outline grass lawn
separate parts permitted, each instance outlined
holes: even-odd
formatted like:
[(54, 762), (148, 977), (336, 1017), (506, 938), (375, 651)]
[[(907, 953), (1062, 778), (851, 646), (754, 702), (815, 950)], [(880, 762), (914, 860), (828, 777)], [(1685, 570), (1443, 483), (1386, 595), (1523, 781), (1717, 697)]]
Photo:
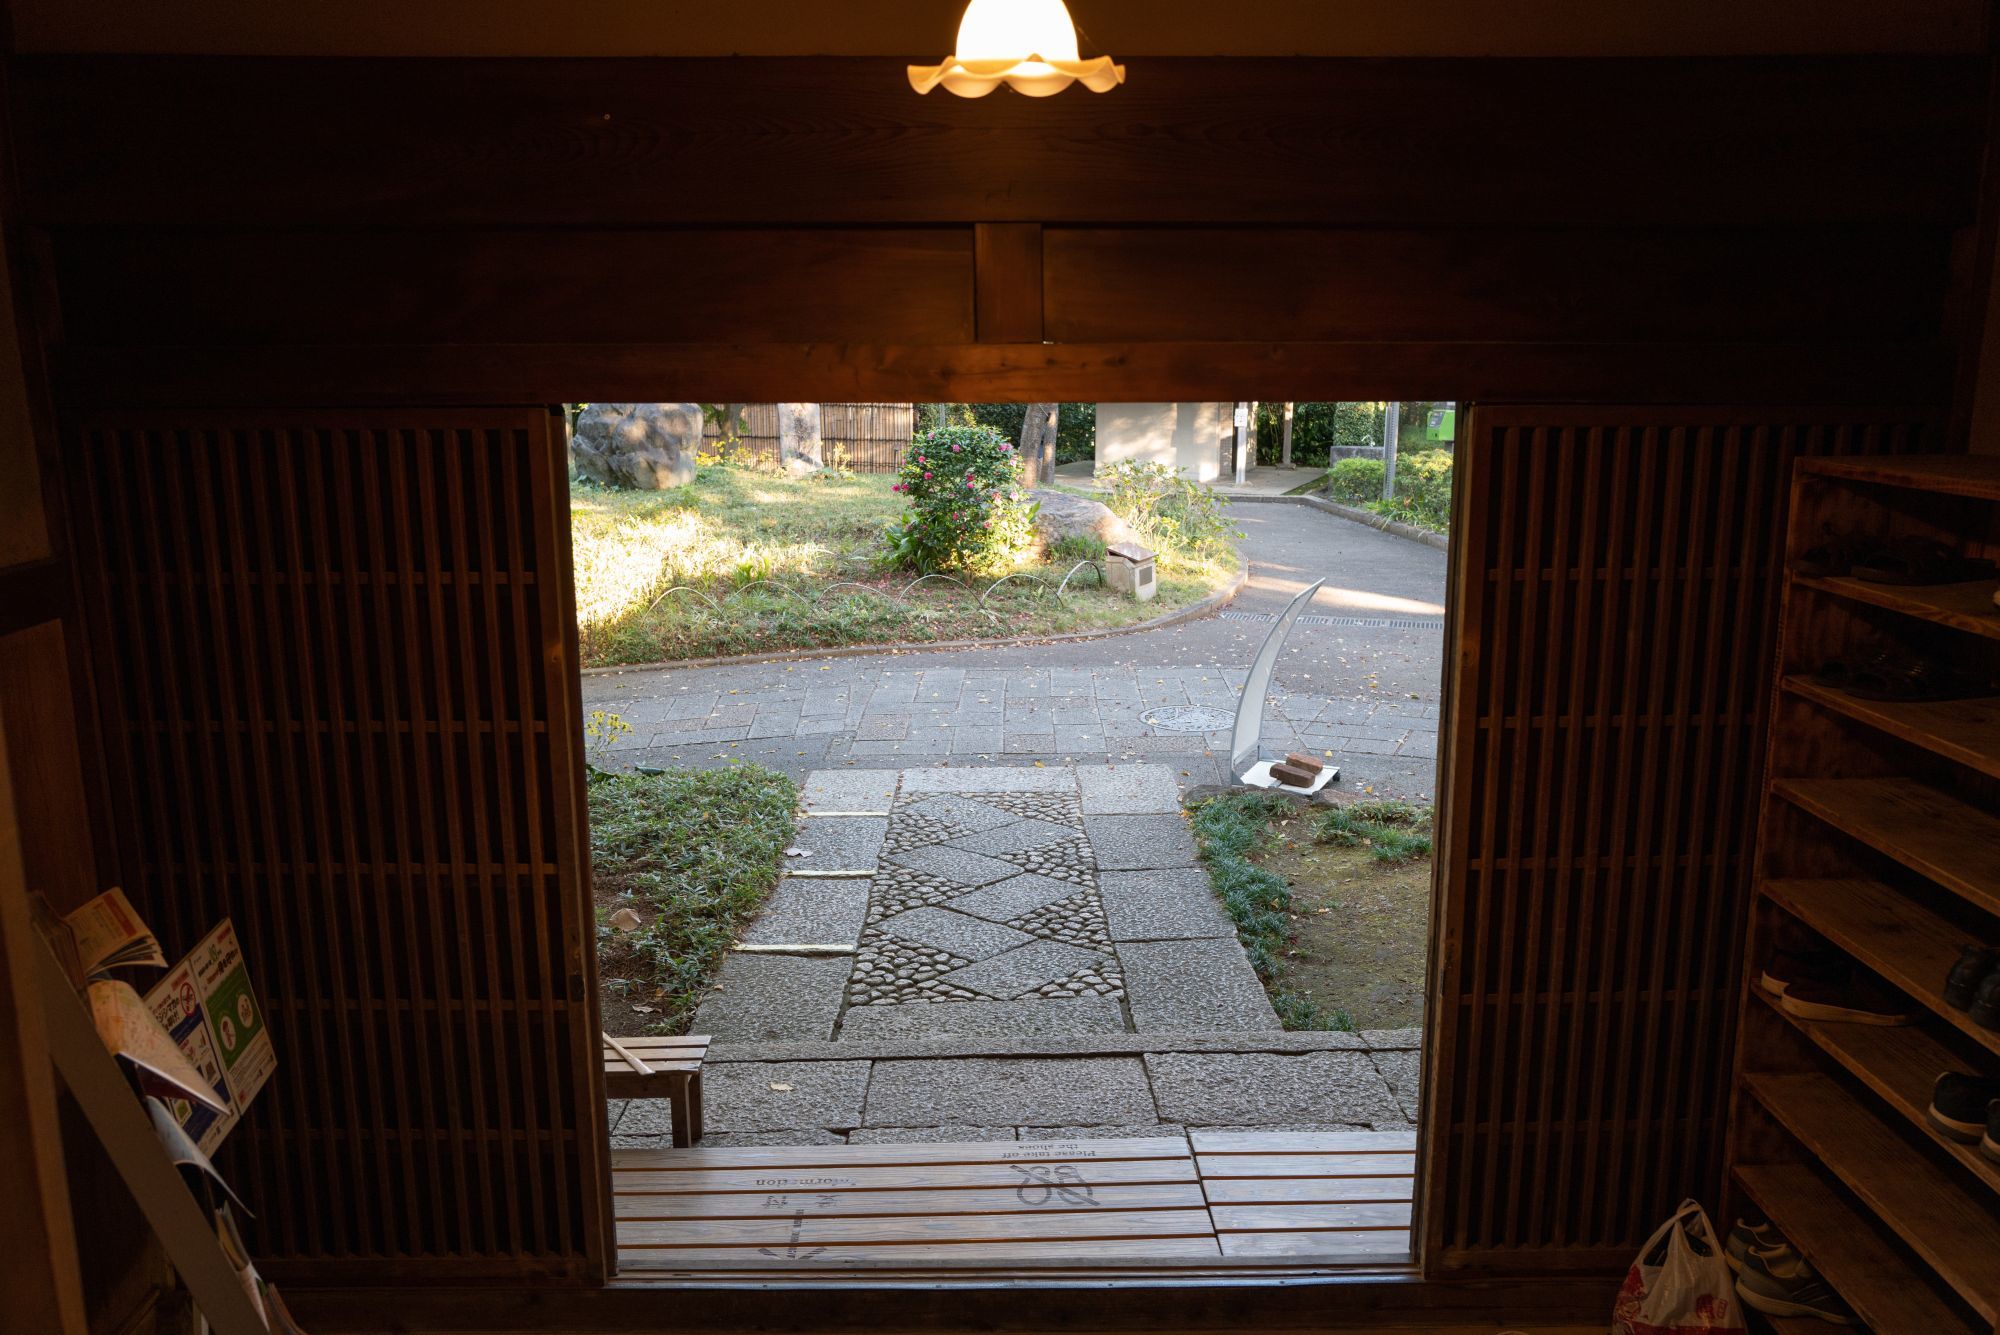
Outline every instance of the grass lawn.
[(822, 475), (800, 479), (738, 465), (708, 465), (691, 486), (671, 492), (636, 492), (573, 482), (570, 500), (581, 657), (585, 666), (635, 664), (782, 649), (1050, 634), (1130, 625), (1197, 601), (1225, 585), (1237, 570), (1234, 560), (1197, 561), (1160, 554), (1158, 598), (1144, 604), (1099, 590), (1091, 570), (1080, 571), (1060, 603), (1052, 593), (1076, 558), (1023, 567), (1047, 584), (1013, 580), (978, 602), (990, 580), (967, 581), (969, 589), (939, 577), (912, 588), (913, 574), (879, 572), (873, 564), (885, 525), (903, 512), (902, 499), (890, 491), (894, 475)]
[[(603, 1026), (612, 1035), (683, 1034), (722, 958), (779, 880), (784, 850), (793, 835), (797, 788), (789, 777), (753, 764), (721, 770), (677, 770), (660, 775), (593, 774), (588, 792), (592, 870), (597, 916)], [(609, 925), (610, 916), (628, 907), (642, 920), (638, 930), (622, 931)]]
[(1286, 1029), (1394, 1029), (1421, 1025), (1430, 902), (1430, 809), (1399, 802), (1369, 800), (1334, 809), (1301, 805), (1275, 794), (1233, 794), (1212, 799), (1194, 810), (1194, 826), (1202, 857)]

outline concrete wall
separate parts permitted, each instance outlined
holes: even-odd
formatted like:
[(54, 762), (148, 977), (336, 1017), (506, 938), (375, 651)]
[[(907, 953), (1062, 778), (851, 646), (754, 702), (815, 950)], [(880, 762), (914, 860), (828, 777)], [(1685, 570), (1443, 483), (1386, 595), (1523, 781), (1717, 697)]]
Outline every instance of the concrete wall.
[(1195, 481), (1211, 485), (1221, 478), (1226, 449), (1233, 434), (1233, 403), (1099, 403), (1097, 409), (1095, 464), (1099, 468), (1126, 460), (1166, 464)]

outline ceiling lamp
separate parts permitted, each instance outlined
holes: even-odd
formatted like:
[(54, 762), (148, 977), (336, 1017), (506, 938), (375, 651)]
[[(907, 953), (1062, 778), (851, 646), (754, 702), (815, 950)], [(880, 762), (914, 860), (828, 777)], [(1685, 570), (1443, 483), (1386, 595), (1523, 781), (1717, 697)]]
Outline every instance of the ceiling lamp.
[(1026, 96), (1051, 97), (1079, 80), (1091, 91), (1103, 93), (1124, 82), (1125, 70), (1108, 57), (1080, 60), (1075, 26), (1063, 0), (970, 0), (958, 29), (955, 53), (937, 67), (912, 66), (907, 69), (912, 86), (921, 95), (940, 85), (953, 94), (969, 98), (983, 97), (1003, 83)]

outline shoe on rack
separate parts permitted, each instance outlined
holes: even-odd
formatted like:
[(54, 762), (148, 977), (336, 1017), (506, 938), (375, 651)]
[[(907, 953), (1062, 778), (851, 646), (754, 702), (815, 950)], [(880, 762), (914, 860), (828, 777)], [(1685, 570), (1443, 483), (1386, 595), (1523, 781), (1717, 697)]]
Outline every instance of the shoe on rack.
[(1959, 957), (1947, 974), (1943, 987), (1942, 995), (1947, 1004), (1960, 1011), (1970, 1011), (1980, 983), (2000, 960), (2000, 953), (1987, 946), (1972, 944), (1962, 946)]
[(1989, 1029), (2000, 1029), (2000, 968), (1995, 968), (1982, 977), (1975, 991), (1972, 1003), (1968, 1011), (1969, 1016), (1976, 1024)]
[(1951, 1138), (1968, 1144), (1979, 1141), (1988, 1126), (1996, 1101), (2000, 1101), (2000, 1079), (1945, 1072), (1937, 1078), (1926, 1116), (1932, 1125)]
[(1823, 945), (1809, 944), (1790, 946), (1781, 943), (1768, 958), (1759, 975), (1759, 987), (1770, 995), (1782, 997), (1791, 986), (1812, 982), (1835, 986), (1846, 984), (1852, 973), (1852, 963), (1843, 955)]
[(1767, 1315), (1812, 1317), (1839, 1325), (1854, 1325), (1858, 1319), (1815, 1269), (1789, 1245), (1776, 1248), (1749, 1250), (1734, 1288), (1744, 1304)]
[(1748, 1252), (1756, 1248), (1771, 1249), (1789, 1246), (1784, 1237), (1775, 1226), (1767, 1221), (1753, 1224), (1745, 1219), (1739, 1219), (1724, 1240), (1724, 1258), (1731, 1270), (1738, 1273), (1742, 1272)]
[(2000, 1163), (2000, 1105), (1990, 1109), (1978, 1145), (1979, 1153), (1990, 1162)]
[(1789, 984), (1779, 1004), (1785, 1012), (1798, 1018), (1812, 1021), (1892, 1026), (1908, 1024), (1911, 1018), (1900, 996), (1864, 978), (1840, 983), (1805, 980)]

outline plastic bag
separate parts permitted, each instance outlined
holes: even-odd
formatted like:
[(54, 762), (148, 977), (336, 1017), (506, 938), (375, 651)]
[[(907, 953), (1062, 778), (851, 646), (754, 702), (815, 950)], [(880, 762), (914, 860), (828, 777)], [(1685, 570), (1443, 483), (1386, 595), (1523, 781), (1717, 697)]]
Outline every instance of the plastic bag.
[(1689, 1199), (1650, 1238), (1635, 1259), (1614, 1303), (1611, 1335), (1744, 1335), (1746, 1328), (1726, 1260), (1704, 1209)]

